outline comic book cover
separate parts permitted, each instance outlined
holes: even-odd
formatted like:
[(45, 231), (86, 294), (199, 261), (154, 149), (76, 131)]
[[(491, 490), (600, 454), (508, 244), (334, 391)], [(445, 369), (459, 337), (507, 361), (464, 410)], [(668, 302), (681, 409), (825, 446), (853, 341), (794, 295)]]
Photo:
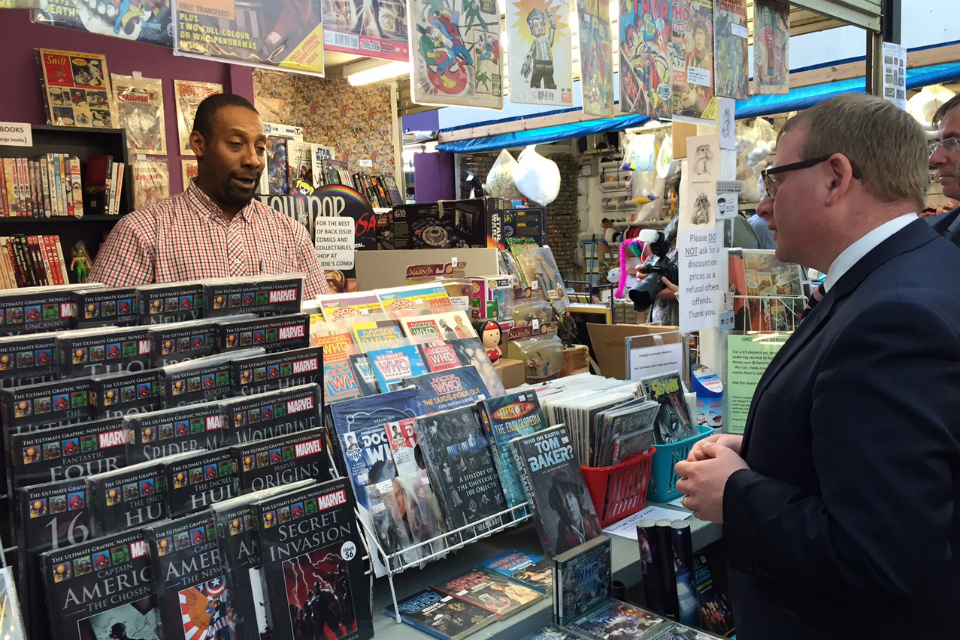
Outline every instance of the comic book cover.
[(418, 345), (425, 365), (430, 372), (438, 372), (460, 367), (461, 365), (457, 352), (451, 344), (440, 341)]
[(25, 626), (20, 612), (21, 608), (17, 585), (14, 580), (14, 568), (7, 566), (0, 569), (0, 609), (3, 613), (0, 617), (0, 637), (15, 638), (26, 638)]
[(369, 292), (353, 292), (318, 296), (316, 299), (327, 322), (334, 322), (338, 320), (349, 318), (356, 318), (363, 315), (381, 313), (382, 309), (380, 302), (376, 294)]
[(211, 505), (211, 511), (218, 534), (217, 539), (224, 578), (230, 586), (232, 611), (239, 638), (243, 640), (260, 640), (268, 635), (266, 612), (259, 572), (260, 561), (259, 532), (253, 512), (253, 504), (268, 497), (298, 490), (313, 485), (315, 481), (302, 481), (244, 495)]
[(479, 401), (491, 397), (475, 366), (465, 366), (436, 373), (428, 373), (408, 378), (406, 383), (419, 389), (425, 407), (428, 412), (444, 411), (450, 409), (474, 405)]
[(329, 460), (325, 446), (326, 439), (324, 432), (320, 427), (290, 435), (277, 437), (233, 447), (236, 462), (239, 467), (240, 493), (246, 493), (284, 486), (294, 482), (313, 479), (323, 482), (331, 478)]
[(413, 0), (410, 5), (412, 12), (410, 41), (415, 44), (410, 53), (413, 70), (411, 77), (411, 89), (415, 103), (499, 109), (503, 108), (500, 10), (495, 0)]
[(324, 69), (324, 35), (319, 2), (279, 2), (257, 0), (237, 6), (233, 3), (201, 4), (175, 3), (175, 49), (180, 53), (208, 59), (218, 59), (228, 63), (285, 69), (322, 76)]
[(237, 443), (241, 444), (284, 435), (289, 435), (321, 426), (321, 388), (314, 383), (275, 391), (222, 401), (221, 405)]
[(323, 353), (321, 347), (308, 347), (268, 355), (239, 358), (233, 361), (232, 377), (235, 391), (241, 395), (248, 395), (313, 383), (320, 384), (323, 380)]
[(161, 80), (157, 79), (111, 74), (119, 125), (127, 131), (127, 146), (133, 154), (167, 155), (165, 126)]
[(314, 190), (313, 160), (312, 156), (313, 151), (310, 143), (292, 140), (287, 140), (287, 182), (290, 195), (312, 196)]
[(416, 346), (412, 345), (373, 350), (367, 353), (376, 376), (381, 393), (387, 393), (398, 389), (404, 386), (407, 379), (425, 374), (426, 370)]
[[(446, 521), (447, 529), (453, 530), (484, 520), (508, 509), (505, 498), (477, 411), (474, 407), (463, 407), (418, 418), (415, 427), (417, 438), (432, 484), (436, 489)], [(474, 527), (477, 532), (482, 532), (511, 520), (510, 514), (493, 518)]]
[(92, 416), (89, 401), (91, 382), (89, 378), (78, 378), (26, 386), (20, 386), (0, 390), (0, 406), (2, 406), (2, 423), (5, 434), (20, 433), (35, 425), (47, 427), (87, 420)]
[(232, 598), (223, 574), (217, 540), (217, 532), (210, 510), (204, 511), (173, 520), (165, 520), (143, 528), (149, 547), (164, 640), (193, 640), (201, 638), (236, 637), (235, 619), (231, 614)]
[(348, 359), (324, 363), (324, 404), (357, 397), (361, 395), (361, 390), (357, 380), (357, 375)]
[(600, 536), (555, 558), (556, 580), (555, 607), (555, 621), (562, 626), (568, 625), (578, 617), (592, 610), (611, 597), (612, 585), (611, 540), (606, 536)]
[(47, 49), (38, 49), (44, 85), (44, 96), (47, 107), (47, 118), (49, 125), (112, 128), (117, 126), (112, 105), (112, 96), (105, 55)]
[(203, 403), (148, 413), (126, 416), (123, 420), (123, 427), (125, 431), (127, 455), (131, 464), (154, 460), (177, 453), (195, 452), (201, 449), (214, 450), (233, 444), (235, 439), (228, 429), (228, 424), (218, 403)]
[(602, 0), (576, 0), (579, 28), (581, 79), (583, 110), (585, 114), (601, 117), (613, 117), (614, 101), (612, 39), (612, 30), (608, 3)]
[(713, 97), (713, 47), (714, 43), (713, 28), (713, 0), (673, 0), (672, 38), (670, 44), (673, 92), (673, 113), (699, 119)]
[(395, 320), (381, 320), (374, 322), (356, 322), (351, 327), (351, 331), (360, 350), (366, 353), (379, 349), (400, 347), (404, 341), (404, 335), (400, 328), (400, 323)]
[(74, 316), (74, 328), (81, 329), (100, 326), (127, 326), (137, 324), (139, 311), (136, 290), (133, 286), (120, 288), (108, 288), (78, 289), (73, 293)]
[(167, 366), (161, 369), (160, 377), (163, 408), (167, 409), (192, 404), (209, 402), (233, 396), (232, 367), (232, 359), (265, 354), (265, 350), (258, 348), (237, 350), (231, 353), (205, 357)]
[(358, 352), (357, 347), (350, 332), (346, 331), (331, 333), (324, 335), (315, 335), (311, 332), (311, 342), (314, 347), (323, 347), (323, 358), (324, 362), (332, 362), (346, 359), (350, 356)]
[(133, 465), (107, 472), (89, 476), (87, 484), (95, 536), (101, 536), (134, 528), (138, 528), (165, 518), (167, 514), (166, 501), (167, 487), (162, 465), (165, 460), (173, 460), (173, 457)]
[(91, 383), (89, 402), (91, 409), (91, 417), (97, 419), (112, 417), (121, 417), (125, 415), (159, 410), (161, 406), (161, 389), (158, 369), (145, 370), (90, 377)]
[(355, 354), (348, 357), (349, 361), (355, 375), (356, 380), (361, 396), (369, 396), (379, 394), (380, 392), (378, 381), (369, 357), (364, 354)]
[(180, 454), (176, 457), (165, 458), (160, 460), (166, 480), (169, 517), (176, 518), (203, 509), (214, 503), (234, 497), (238, 494), (238, 468), (232, 452), (225, 449), (215, 451), (202, 451)]
[(209, 83), (179, 80), (174, 80), (174, 95), (176, 106), (180, 155), (194, 156), (194, 154), (189, 144), (189, 137), (192, 130), (197, 108), (202, 101), (211, 94), (223, 93), (223, 85), (218, 83)]
[[(568, 625), (571, 630), (592, 638), (605, 638), (613, 635), (624, 640), (651, 640), (672, 637), (668, 635), (677, 625), (660, 617), (653, 613), (627, 603), (609, 598), (604, 604)], [(697, 638), (698, 634), (694, 631), (690, 637)]]
[(181, 159), (182, 190), (186, 191), (193, 179), (197, 177), (199, 172), (197, 160), (193, 159)]
[(533, 506), (534, 521), (546, 554), (553, 557), (599, 536), (601, 529), (592, 499), (585, 485), (579, 463), (573, 450), (568, 428), (562, 424), (555, 427), (536, 432), (529, 436), (520, 436), (511, 441), (511, 447), (524, 490)]
[(489, 559), (481, 562), (479, 566), (483, 569), (508, 578), (515, 574), (516, 572), (536, 564), (545, 559), (543, 557), (518, 550), (511, 550)]
[(326, 184), (330, 184), (326, 181), (325, 164), (326, 162), (335, 158), (336, 153), (334, 148), (313, 143), (310, 143), (311, 153), (311, 174), (313, 182), (312, 187), (315, 189)]
[(501, 620), (511, 616), (543, 599), (543, 594), (519, 584), (478, 570), (471, 570), (461, 576), (435, 586), (436, 589), (495, 614)]
[(334, 637), (350, 640), (367, 640), (373, 637), (373, 624), (364, 569), (363, 550), (354, 510), (355, 502), (347, 479), (339, 479), (262, 500), (252, 506), (259, 532), (261, 566), (260, 570), (273, 638), (295, 638), (302, 618), (309, 612), (320, 625), (331, 627)]
[(752, 94), (785, 94), (789, 92), (789, 63), (790, 7), (789, 3), (776, 0), (756, 0), (754, 4), (754, 66), (750, 90)]
[(552, 560), (544, 559), (536, 563), (516, 570), (508, 577), (512, 580), (533, 589), (541, 592), (547, 595), (551, 594), (553, 590), (553, 580), (554, 564)]
[(135, 0), (117, 5), (81, 0), (36, 0), (33, 5), (40, 8), (34, 15), (34, 22), (139, 42), (155, 44), (168, 48), (173, 48), (173, 34), (171, 4), (170, 0)]
[(631, 113), (670, 118), (672, 110), (672, 67), (670, 59), (670, 42), (672, 37), (671, 0), (656, 1), (640, 0), (620, 0), (620, 113)]
[(324, 159), (322, 165), (324, 185), (334, 185), (338, 184), (352, 186), (352, 182), (348, 179), (349, 175), (348, 163), (346, 161), (331, 159)]
[(0, 337), (0, 388), (15, 386), (26, 386), (54, 380), (57, 372), (56, 353), (56, 336), (52, 333), (35, 335)]
[(0, 298), (0, 335), (8, 336), (65, 330), (71, 328), (74, 315), (72, 304), (73, 292), (79, 289), (90, 289), (99, 285), (93, 284), (85, 284), (5, 290)]
[(85, 542), (93, 537), (85, 479), (81, 478), (32, 486), (21, 489), (16, 495), (15, 524), (17, 538), (21, 543), (18, 547), (18, 584), (21, 594), (21, 607), (29, 638), (50, 638), (49, 621), (41, 576), (40, 553), (47, 551), (54, 551)]
[[(261, 178), (261, 192), (273, 195), (290, 195), (289, 170), (287, 159), (288, 155), (288, 143), (292, 141), (288, 138), (277, 136), (268, 136), (266, 147), (266, 165)], [(264, 190), (264, 180), (266, 184), (266, 190)]]
[(570, 7), (572, 3), (561, 0), (514, 0), (507, 2), (506, 23), (510, 51), (519, 53), (509, 58), (510, 96), (511, 103), (519, 103), (570, 107), (573, 103), (572, 80)]
[(66, 378), (117, 372), (142, 370), (149, 367), (150, 355), (149, 331), (147, 327), (122, 327), (114, 328), (101, 327), (68, 332), (59, 334), (57, 342), (61, 377)]
[(45, 552), (41, 559), (43, 580), (46, 587), (48, 609), (56, 614), (51, 616), (53, 635), (57, 640), (92, 640), (100, 638), (155, 638), (160, 624), (157, 605), (152, 586), (153, 579), (147, 543), (141, 530), (115, 534), (64, 550)]
[(402, 0), (381, 0), (372, 3), (364, 0), (322, 0), (321, 4), (324, 21), (324, 48), (333, 51), (402, 62), (409, 61), (407, 4)]
[[(369, 531), (373, 531), (373, 517), (367, 489), (368, 485), (392, 479), (396, 474), (384, 425), (418, 416), (424, 412), (417, 389), (406, 389), (373, 398), (358, 398), (333, 404), (328, 408), (330, 425), (329, 432), (337, 452), (336, 461), (341, 474), (350, 478), (357, 498), (357, 508)], [(378, 576), (386, 574), (386, 568), (380, 554), (374, 554), (373, 565)], [(370, 539), (370, 546), (375, 547), (376, 540)]]
[(643, 378), (640, 381), (647, 397), (659, 403), (660, 407), (654, 421), (654, 434), (657, 444), (673, 444), (696, 434), (684, 397), (683, 385), (678, 372)]
[(506, 394), (506, 390), (483, 345), (479, 338), (465, 338), (457, 340), (448, 340), (444, 342), (453, 348), (461, 365), (466, 366), (472, 365), (477, 369), (486, 387), (490, 393), (490, 397), (498, 397)]
[(402, 287), (391, 289), (383, 289), (376, 292), (384, 312), (389, 318), (396, 319), (403, 317), (413, 317), (439, 313), (445, 313), (454, 311), (447, 291), (441, 284), (428, 284), (409, 287)]
[(144, 159), (139, 159), (132, 164), (134, 187), (134, 208), (138, 210), (158, 202), (169, 197), (170, 193), (169, 178), (169, 170), (165, 159), (155, 161)]
[(714, 95), (746, 101), (749, 97), (748, 41), (749, 31), (747, 24), (746, 0), (715, 0), (714, 7), (715, 16), (714, 49)]
[(418, 592), (413, 595), (398, 602), (399, 611), (395, 610), (392, 604), (387, 606), (384, 611), (388, 616), (395, 616), (398, 612), (404, 623), (443, 640), (461, 640), (480, 629), (499, 620), (495, 614), (431, 588), (427, 588)]
[(549, 625), (540, 631), (524, 637), (522, 640), (581, 640), (582, 637), (568, 630), (562, 628), (556, 625)]

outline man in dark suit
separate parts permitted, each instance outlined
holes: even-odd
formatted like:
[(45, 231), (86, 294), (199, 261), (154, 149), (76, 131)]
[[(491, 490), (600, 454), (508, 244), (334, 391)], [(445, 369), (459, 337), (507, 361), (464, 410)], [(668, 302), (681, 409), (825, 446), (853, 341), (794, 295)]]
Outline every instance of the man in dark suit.
[[(929, 161), (930, 168), (936, 170), (936, 178), (942, 187), (943, 195), (954, 200), (960, 200), (960, 182), (957, 177), (958, 163), (960, 163), (960, 93), (940, 106), (934, 114), (933, 123), (938, 129), (937, 141), (929, 146), (931, 151)], [(960, 206), (948, 212), (927, 218), (933, 228), (956, 244), (960, 246)]]
[(688, 460), (675, 465), (685, 505), (699, 518), (723, 523), (737, 635), (741, 640), (793, 640), (956, 637), (955, 613), (960, 607), (960, 284), (960, 252), (914, 214), (923, 205), (927, 181), (927, 146), (919, 125), (896, 107), (873, 96), (845, 95), (823, 102), (789, 121), (780, 133), (776, 166), (765, 175), (768, 194), (758, 210), (776, 234), (778, 259), (808, 265), (827, 273), (826, 293), (780, 350), (757, 385), (743, 436), (716, 435), (694, 445)]

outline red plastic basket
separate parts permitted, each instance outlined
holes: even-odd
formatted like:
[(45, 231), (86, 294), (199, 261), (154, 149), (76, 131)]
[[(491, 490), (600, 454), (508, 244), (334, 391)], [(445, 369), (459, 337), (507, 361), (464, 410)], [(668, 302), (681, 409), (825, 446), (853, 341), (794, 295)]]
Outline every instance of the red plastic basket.
[(635, 458), (614, 466), (595, 468), (580, 466), (602, 527), (606, 527), (643, 509), (646, 499), (653, 455), (656, 449), (652, 446), (648, 451)]

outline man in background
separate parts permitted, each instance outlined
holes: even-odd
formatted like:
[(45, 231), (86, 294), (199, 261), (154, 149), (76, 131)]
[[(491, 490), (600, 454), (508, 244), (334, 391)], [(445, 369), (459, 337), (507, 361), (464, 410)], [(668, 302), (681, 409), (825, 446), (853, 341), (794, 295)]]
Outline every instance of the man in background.
[(788, 121), (779, 134), (776, 166), (764, 172), (767, 194), (757, 210), (775, 232), (778, 260), (807, 265), (827, 273), (824, 296), (808, 313), (772, 361), (757, 386), (743, 436), (717, 435), (698, 442), (676, 467), (684, 504), (699, 518), (723, 523), (729, 562), (729, 583), (739, 639), (805, 640), (936, 637), (955, 624), (954, 613), (960, 606), (960, 481), (960, 302), (960, 252), (915, 214), (923, 207), (928, 183), (928, 151), (924, 133), (914, 118), (879, 97), (849, 94), (824, 101)]
[[(936, 142), (930, 145), (929, 167), (936, 170), (936, 180), (940, 183), (944, 196), (956, 201), (960, 200), (960, 181), (956, 176), (960, 159), (960, 93), (940, 106), (934, 114), (933, 123), (938, 129)], [(933, 228), (956, 244), (960, 246), (960, 207), (927, 219)]]
[(263, 123), (253, 105), (241, 96), (217, 93), (205, 99), (198, 107), (189, 142), (198, 159), (198, 175), (184, 192), (122, 217), (101, 247), (87, 280), (115, 287), (161, 282), (179, 282), (202, 279), (296, 273), (304, 273), (304, 296), (309, 299), (330, 292), (307, 230), (294, 220), (261, 203), (255, 196), (265, 164), (266, 137)]

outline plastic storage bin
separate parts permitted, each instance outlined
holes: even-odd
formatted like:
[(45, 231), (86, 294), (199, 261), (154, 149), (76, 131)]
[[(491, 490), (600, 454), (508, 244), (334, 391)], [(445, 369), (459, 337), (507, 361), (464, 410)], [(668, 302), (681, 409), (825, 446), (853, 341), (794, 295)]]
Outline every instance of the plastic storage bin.
[(675, 471), (676, 463), (687, 458), (693, 445), (698, 441), (710, 436), (715, 432), (711, 427), (700, 425), (700, 434), (669, 445), (657, 445), (655, 454), (653, 455), (651, 477), (647, 497), (656, 502), (666, 502), (681, 496), (680, 492), (676, 488), (676, 484), (679, 479)]
[(651, 463), (656, 448), (652, 447), (639, 456), (614, 466), (595, 468), (580, 466), (602, 527), (605, 527), (639, 511), (644, 507), (650, 475)]

